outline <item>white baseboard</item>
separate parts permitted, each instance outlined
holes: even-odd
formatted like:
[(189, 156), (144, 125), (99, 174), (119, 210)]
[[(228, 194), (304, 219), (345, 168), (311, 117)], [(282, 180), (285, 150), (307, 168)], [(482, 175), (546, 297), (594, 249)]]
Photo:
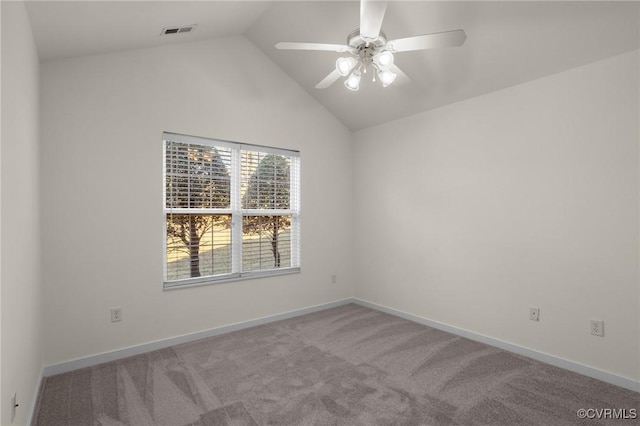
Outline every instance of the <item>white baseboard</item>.
[(561, 368), (571, 371), (640, 393), (640, 381), (623, 377), (572, 361), (514, 344), (435, 321), (416, 315), (354, 297), (308, 307), (296, 310), (218, 327), (208, 330), (170, 338), (76, 359), (67, 362), (46, 366), (41, 375), (45, 377), (120, 359), (139, 354), (201, 339), (311, 313), (347, 304), (354, 303), (460, 336), (496, 347)]
[(514, 344), (435, 321), (409, 313), (385, 306), (370, 302), (357, 298), (353, 298), (353, 303), (406, 319), (421, 324), (483, 343), (539, 361), (593, 378), (634, 391), (640, 392), (640, 381), (638, 381), (620, 376), (572, 361)]
[(353, 298), (344, 299), (308, 307), (296, 310), (231, 324), (222, 326), (207, 330), (146, 343), (138, 345), (76, 359), (57, 364), (46, 366), (43, 371), (43, 376), (46, 377), (96, 365), (176, 345), (256, 326), (291, 318), (355, 302)]

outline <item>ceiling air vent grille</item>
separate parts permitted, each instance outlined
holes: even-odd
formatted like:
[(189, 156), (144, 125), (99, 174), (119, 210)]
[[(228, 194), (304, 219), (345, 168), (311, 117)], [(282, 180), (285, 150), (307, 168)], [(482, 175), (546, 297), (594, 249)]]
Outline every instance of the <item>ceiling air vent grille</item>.
[(162, 29), (161, 35), (170, 35), (184, 33), (188, 33), (194, 31), (195, 27), (195, 25), (188, 25), (190, 26), (176, 27), (167, 27)]

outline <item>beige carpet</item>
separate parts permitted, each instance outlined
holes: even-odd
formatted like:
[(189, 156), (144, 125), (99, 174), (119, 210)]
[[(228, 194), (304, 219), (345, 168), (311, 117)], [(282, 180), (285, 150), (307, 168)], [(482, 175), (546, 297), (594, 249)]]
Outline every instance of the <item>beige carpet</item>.
[(351, 304), (303, 316), (214, 337), (48, 378), (43, 383), (34, 424), (45, 426), (72, 425), (169, 425), (452, 425), (564, 425), (639, 424), (632, 420), (579, 420), (575, 412), (581, 408), (640, 409), (640, 394), (534, 361), (514, 354), (357, 305)]

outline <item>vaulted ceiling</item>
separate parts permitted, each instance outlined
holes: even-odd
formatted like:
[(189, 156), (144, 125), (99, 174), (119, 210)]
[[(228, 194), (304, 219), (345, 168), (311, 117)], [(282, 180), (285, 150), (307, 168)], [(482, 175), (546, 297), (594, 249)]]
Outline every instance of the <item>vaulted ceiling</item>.
[[(345, 44), (347, 35), (359, 26), (359, 3), (355, 1), (116, 1), (90, 1), (78, 2), (56, 1), (32, 1), (26, 5), (41, 62), (173, 43), (239, 35), (245, 35), (286, 73), (353, 131), (528, 81), (639, 48), (640, 3), (635, 1), (548, 1), (544, 2), (510, 1), (389, 1), (382, 29), (390, 39), (463, 28), (469, 37), (461, 47), (398, 53), (395, 62), (408, 76), (410, 80), (384, 88), (365, 78), (358, 92), (347, 91), (340, 80), (324, 91), (314, 88), (333, 68), (340, 53), (330, 52), (277, 50), (274, 46), (278, 41), (291, 41)], [(197, 24), (193, 32), (171, 36), (160, 36), (162, 28)]]

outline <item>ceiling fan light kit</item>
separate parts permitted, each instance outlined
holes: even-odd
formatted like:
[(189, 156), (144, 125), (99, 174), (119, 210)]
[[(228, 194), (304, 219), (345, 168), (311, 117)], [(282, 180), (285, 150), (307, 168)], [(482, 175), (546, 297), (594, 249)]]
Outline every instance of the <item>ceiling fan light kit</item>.
[(354, 49), (351, 51), (353, 56), (338, 58), (336, 62), (336, 71), (341, 76), (350, 76), (345, 82), (345, 85), (349, 90), (358, 91), (362, 73), (366, 73), (368, 68), (371, 67), (375, 68), (374, 77), (377, 74), (385, 87), (392, 83), (397, 75), (388, 70), (394, 65), (394, 56), (389, 50), (383, 50), (386, 42), (383, 32), (375, 39), (366, 42), (361, 36), (359, 30), (355, 30), (350, 35), (348, 39), (348, 45)]
[(367, 68), (372, 68), (373, 82), (377, 75), (384, 88), (393, 83), (399, 73), (405, 75), (395, 64), (394, 53), (445, 47), (461, 46), (466, 39), (466, 33), (462, 29), (457, 30), (416, 36), (388, 41), (386, 35), (380, 30), (386, 9), (386, 2), (361, 0), (360, 27), (349, 34), (346, 45), (311, 43), (281, 42), (276, 44), (276, 49), (297, 50), (319, 50), (351, 53), (352, 56), (338, 58), (334, 70), (316, 85), (316, 89), (324, 89), (330, 86), (341, 77), (347, 77), (343, 85), (352, 91), (357, 91), (363, 74), (367, 73)]

